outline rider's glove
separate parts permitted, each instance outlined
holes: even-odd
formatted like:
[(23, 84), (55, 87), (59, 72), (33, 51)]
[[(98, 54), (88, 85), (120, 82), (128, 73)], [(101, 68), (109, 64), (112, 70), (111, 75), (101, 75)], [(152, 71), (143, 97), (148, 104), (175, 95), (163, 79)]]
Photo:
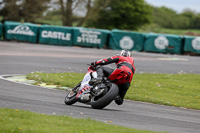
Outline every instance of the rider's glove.
[(94, 62), (93, 63), (92, 61), (91, 66), (96, 66), (96, 61)]

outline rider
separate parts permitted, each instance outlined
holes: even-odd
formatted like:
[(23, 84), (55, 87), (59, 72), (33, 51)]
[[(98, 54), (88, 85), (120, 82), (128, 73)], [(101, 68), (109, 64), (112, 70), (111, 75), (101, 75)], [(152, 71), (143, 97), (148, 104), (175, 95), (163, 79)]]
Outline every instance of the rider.
[[(109, 79), (118, 85), (119, 89), (119, 93), (117, 97), (115, 99), (115, 103), (119, 105), (123, 104), (123, 100), (126, 93), (130, 86), (131, 81), (134, 73), (136, 69), (135, 69), (133, 57), (132, 59), (130, 52), (127, 50), (122, 50), (120, 53), (120, 55), (113, 56), (107, 59), (102, 59), (98, 61), (92, 62), (91, 65), (96, 66), (97, 76), (98, 74), (97, 78), (93, 78), (89, 83), (90, 85), (100, 83), (102, 80), (104, 75), (105, 76), (109, 78), (107, 79)], [(104, 67), (101, 65), (106, 65), (111, 63), (116, 63), (117, 68), (115, 69), (113, 69), (108, 67)]]

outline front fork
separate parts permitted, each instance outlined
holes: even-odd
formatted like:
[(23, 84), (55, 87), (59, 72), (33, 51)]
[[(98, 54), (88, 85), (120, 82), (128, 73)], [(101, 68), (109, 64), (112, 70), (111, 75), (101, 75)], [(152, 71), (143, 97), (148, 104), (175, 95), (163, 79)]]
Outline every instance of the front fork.
[(79, 89), (81, 85), (81, 82), (80, 82), (71, 90), (73, 91), (77, 93), (78, 93)]

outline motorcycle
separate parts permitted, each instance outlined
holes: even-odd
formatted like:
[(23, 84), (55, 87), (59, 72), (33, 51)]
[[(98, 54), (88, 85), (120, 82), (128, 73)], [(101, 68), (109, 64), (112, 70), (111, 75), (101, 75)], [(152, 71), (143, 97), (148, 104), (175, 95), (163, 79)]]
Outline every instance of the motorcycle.
[(103, 80), (99, 83), (92, 85), (89, 84), (90, 80), (93, 78), (97, 78), (97, 73), (94, 66), (90, 65), (82, 81), (77, 84), (70, 92), (68, 92), (67, 96), (66, 96), (64, 101), (66, 105), (71, 105), (77, 102), (78, 102), (91, 105), (92, 108), (97, 109), (102, 109), (108, 105), (117, 97), (119, 90), (118, 86), (114, 83), (110, 81), (107, 77), (103, 77)]

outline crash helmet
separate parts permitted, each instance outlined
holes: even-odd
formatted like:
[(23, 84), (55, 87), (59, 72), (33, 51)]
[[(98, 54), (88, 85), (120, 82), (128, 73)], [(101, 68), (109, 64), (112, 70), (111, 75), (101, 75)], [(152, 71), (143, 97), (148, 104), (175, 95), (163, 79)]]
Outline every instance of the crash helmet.
[(131, 55), (130, 51), (126, 50), (122, 50), (120, 53), (120, 56), (128, 57), (132, 56)]

